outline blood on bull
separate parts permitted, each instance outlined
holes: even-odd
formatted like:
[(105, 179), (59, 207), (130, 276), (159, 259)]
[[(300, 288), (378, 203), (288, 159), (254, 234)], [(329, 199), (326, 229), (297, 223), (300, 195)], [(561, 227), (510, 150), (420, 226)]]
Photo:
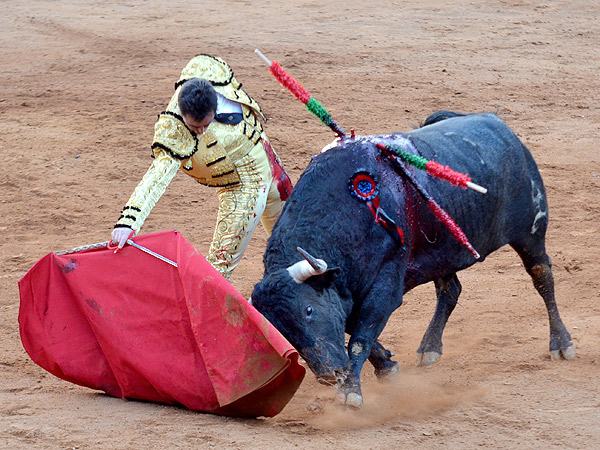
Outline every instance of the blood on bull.
[[(548, 208), (543, 181), (529, 151), (503, 121), (491, 114), (459, 114), (445, 111), (432, 114), (421, 127), (411, 132), (341, 139), (330, 149), (314, 157), (290, 196), (268, 242), (264, 258), (265, 274), (252, 293), (252, 303), (297, 348), (320, 382), (337, 385), (342, 402), (353, 407), (361, 407), (363, 400), (360, 381), (361, 368), (368, 359), (378, 376), (383, 377), (397, 371), (397, 364), (378, 339), (390, 316), (402, 304), (403, 294), (420, 285), (433, 281), (437, 294), (436, 310), (418, 348), (419, 364), (434, 364), (442, 354), (442, 336), (445, 325), (458, 301), (462, 289), (457, 274), (506, 244), (517, 252), (547, 308), (550, 322), (550, 351), (553, 358), (574, 359), (575, 353), (569, 334), (561, 320), (555, 300), (551, 262), (546, 252), (545, 237), (548, 224)], [(392, 147), (451, 166), (485, 185), (489, 191), (485, 195), (472, 191), (458, 191), (442, 181), (410, 167), (401, 168), (383, 149)], [(469, 240), (463, 243), (441, 219), (447, 212)], [(346, 350), (346, 333), (350, 337)]]

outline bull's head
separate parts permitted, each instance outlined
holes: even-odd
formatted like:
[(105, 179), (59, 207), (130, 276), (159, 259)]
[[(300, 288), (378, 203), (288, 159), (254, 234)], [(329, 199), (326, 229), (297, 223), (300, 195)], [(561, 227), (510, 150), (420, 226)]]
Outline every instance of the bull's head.
[(345, 377), (349, 361), (345, 348), (345, 325), (347, 314), (334, 284), (339, 268), (329, 268), (325, 261), (315, 258), (300, 248), (297, 249), (305, 258), (285, 269), (280, 269), (272, 272), (256, 285), (252, 294), (252, 303), (288, 340), (300, 353), (320, 382), (327, 384), (340, 383)]

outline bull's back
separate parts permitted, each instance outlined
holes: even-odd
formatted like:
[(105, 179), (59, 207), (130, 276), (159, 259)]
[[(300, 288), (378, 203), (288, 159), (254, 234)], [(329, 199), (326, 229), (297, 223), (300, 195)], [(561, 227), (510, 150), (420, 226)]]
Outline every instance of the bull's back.
[[(436, 161), (460, 172), (468, 173), (474, 182), (486, 187), (489, 191), (485, 195), (469, 190), (462, 190), (440, 181), (419, 173), (419, 178), (429, 193), (453, 218), (463, 230), (475, 248), (484, 257), (505, 244), (515, 242), (527, 234), (534, 235), (543, 240), (547, 225), (547, 206), (543, 182), (531, 154), (514, 133), (497, 116), (490, 114), (476, 114), (448, 118), (401, 135), (413, 145), (415, 150), (425, 158)], [(448, 248), (442, 248), (443, 255), (435, 255), (444, 259), (453, 259), (449, 265), (467, 266), (475, 261), (464, 257), (465, 248), (448, 255)]]
[[(381, 206), (404, 231), (410, 248), (410, 271), (427, 277), (416, 284), (433, 279), (424, 273), (425, 268), (435, 278), (467, 267), (475, 262), (470, 252), (456, 241), (450, 233), (428, 209), (427, 205), (393, 167), (379, 156), (375, 142), (385, 142), (411, 146), (406, 150), (470, 175), (473, 181), (486, 187), (489, 191), (485, 195), (453, 186), (415, 169), (410, 169), (421, 185), (444, 208), (463, 230), (472, 244), (483, 257), (532, 230), (543, 240), (547, 222), (545, 194), (540, 176), (529, 152), (512, 131), (495, 115), (483, 114), (448, 118), (411, 132), (367, 137), (348, 141), (315, 157), (298, 181), (269, 240), (265, 257), (265, 268), (269, 272), (299, 259), (295, 248), (299, 246), (337, 266), (348, 265), (348, 273), (355, 273), (377, 266), (373, 261), (384, 259), (390, 261), (395, 259), (391, 256), (401, 253), (384, 228), (374, 221), (368, 207), (349, 193), (348, 182), (357, 171), (367, 170), (379, 180)], [(348, 262), (348, 255), (359, 256), (362, 263), (356, 268), (354, 261)]]
[(462, 170), (458, 166), (469, 171), (474, 176), (487, 176), (492, 182), (494, 177), (517, 180), (523, 178), (539, 177), (535, 164), (531, 165), (533, 161), (529, 152), (514, 133), (503, 121), (493, 114), (475, 114), (447, 118), (436, 122), (430, 125), (402, 134), (415, 145), (419, 153), (426, 157), (451, 166), (457, 170)]

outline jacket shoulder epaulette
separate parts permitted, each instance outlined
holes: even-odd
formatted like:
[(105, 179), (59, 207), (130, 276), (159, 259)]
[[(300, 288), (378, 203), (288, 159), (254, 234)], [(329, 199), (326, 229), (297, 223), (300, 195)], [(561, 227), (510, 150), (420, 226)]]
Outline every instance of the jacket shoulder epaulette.
[(195, 154), (198, 149), (198, 138), (188, 129), (183, 120), (178, 114), (171, 111), (166, 111), (160, 114), (155, 126), (155, 131), (152, 149), (160, 148), (170, 153), (172, 157), (181, 160), (189, 158)]

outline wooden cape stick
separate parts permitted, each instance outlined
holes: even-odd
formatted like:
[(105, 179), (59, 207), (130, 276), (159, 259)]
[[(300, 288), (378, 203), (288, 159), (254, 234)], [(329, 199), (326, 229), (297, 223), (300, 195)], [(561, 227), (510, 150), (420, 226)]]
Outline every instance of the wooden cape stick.
[(95, 249), (100, 248), (106, 248), (108, 245), (110, 241), (106, 241), (104, 242), (103, 242), (92, 244), (77, 247), (70, 249), (57, 252), (55, 252), (55, 255), (60, 256), (68, 254), (81, 252), (83, 251)]
[[(68, 254), (76, 253), (94, 249), (103, 248), (108, 248), (108, 246), (111, 241), (106, 241), (98, 243), (81, 246), (66, 250), (55, 252), (55, 256), (60, 256)], [(147, 248), (135, 243), (132, 239), (128, 239), (127, 244), (131, 245), (136, 248), (167, 263), (174, 266), (174, 267), (178, 267), (177, 263)]]

